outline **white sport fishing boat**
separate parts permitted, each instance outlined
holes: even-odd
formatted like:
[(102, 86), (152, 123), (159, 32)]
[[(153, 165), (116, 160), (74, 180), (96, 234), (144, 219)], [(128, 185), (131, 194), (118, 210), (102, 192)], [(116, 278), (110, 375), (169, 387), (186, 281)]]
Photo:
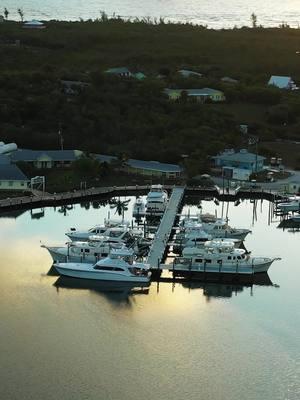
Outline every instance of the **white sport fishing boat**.
[(164, 212), (168, 202), (168, 195), (166, 191), (164, 190), (162, 185), (152, 185), (150, 191), (147, 196), (146, 201), (146, 215), (149, 216), (161, 216)]
[(136, 262), (134, 260), (134, 254), (133, 250), (127, 249), (118, 249), (116, 250), (112, 250), (108, 256), (94, 264), (86, 263), (55, 263), (54, 265), (57, 271), (62, 275), (78, 278), (99, 280), (108, 281), (137, 282), (149, 282), (151, 274), (149, 270), (149, 266), (147, 264)]
[(173, 265), (170, 265), (170, 269), (180, 274), (191, 273), (212, 273), (235, 274), (244, 274), (248, 275), (263, 272), (267, 272), (272, 263), (280, 258), (257, 257), (253, 257), (243, 249), (238, 249), (234, 247), (234, 243), (226, 242), (217, 240), (213, 240), (205, 243), (204, 247), (199, 249), (195, 248), (187, 248), (183, 250), (183, 257), (175, 258)]
[(144, 217), (146, 212), (146, 209), (145, 204), (142, 198), (138, 197), (137, 197), (135, 202), (133, 206), (133, 210), (132, 214), (134, 218)]

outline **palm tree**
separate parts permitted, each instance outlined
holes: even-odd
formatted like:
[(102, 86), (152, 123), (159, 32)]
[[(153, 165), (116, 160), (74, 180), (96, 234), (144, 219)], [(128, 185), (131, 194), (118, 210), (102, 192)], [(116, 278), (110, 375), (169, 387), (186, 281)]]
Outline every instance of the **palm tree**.
[(5, 6), (4, 11), (4, 15), (6, 20), (8, 20), (8, 18), (9, 12), (7, 8)]
[(24, 19), (24, 13), (22, 9), (20, 8), (19, 7), (17, 11), (20, 17), (22, 23)]
[(110, 203), (111, 207), (115, 209), (115, 214), (118, 214), (120, 217), (122, 214), (122, 220), (124, 220), (124, 214), (128, 209), (128, 204), (130, 201), (130, 199), (123, 201), (122, 201), (119, 196), (119, 199), (112, 199)]

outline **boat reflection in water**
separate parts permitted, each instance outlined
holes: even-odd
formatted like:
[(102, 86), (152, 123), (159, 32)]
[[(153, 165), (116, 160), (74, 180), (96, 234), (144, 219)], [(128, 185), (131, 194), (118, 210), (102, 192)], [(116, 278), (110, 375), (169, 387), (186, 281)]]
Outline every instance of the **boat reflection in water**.
[(102, 281), (98, 281), (86, 279), (80, 279), (69, 277), (64, 276), (60, 276), (53, 285), (58, 289), (56, 290), (63, 289), (88, 290), (105, 296), (110, 302), (120, 304), (122, 303), (130, 305), (130, 297), (149, 293), (150, 282), (141, 282), (137, 283), (133, 282)]
[(299, 232), (300, 230), (300, 221), (295, 221), (291, 218), (287, 219), (282, 219), (277, 227), (278, 228), (285, 230), (287, 230), (290, 232)]
[(196, 281), (185, 281), (180, 284), (189, 290), (203, 289), (203, 294), (208, 300), (211, 298), (229, 298), (242, 292), (246, 288), (251, 288), (251, 297), (253, 294), (253, 286), (270, 286), (279, 287), (273, 284), (268, 274), (269, 273), (260, 273), (262, 274), (253, 275), (253, 277), (239, 276), (237, 280), (228, 279), (228, 277), (221, 277), (219, 281), (214, 280)]

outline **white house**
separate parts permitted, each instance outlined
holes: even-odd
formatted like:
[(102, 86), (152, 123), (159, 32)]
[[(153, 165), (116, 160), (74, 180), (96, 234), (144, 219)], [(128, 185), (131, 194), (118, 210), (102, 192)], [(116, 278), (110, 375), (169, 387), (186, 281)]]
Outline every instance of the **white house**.
[(294, 82), (291, 77), (285, 76), (271, 76), (271, 77), (269, 80), (268, 85), (272, 85), (281, 89), (294, 90), (298, 89), (298, 88)]

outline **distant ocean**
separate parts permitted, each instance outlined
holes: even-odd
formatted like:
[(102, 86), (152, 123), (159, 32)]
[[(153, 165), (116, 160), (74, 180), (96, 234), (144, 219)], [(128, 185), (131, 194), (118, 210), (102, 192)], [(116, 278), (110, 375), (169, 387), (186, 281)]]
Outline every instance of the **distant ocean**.
[[(95, 19), (100, 17), (100, 10), (111, 16), (115, 14), (125, 18), (137, 18), (149, 17), (153, 19), (162, 17), (167, 21), (178, 21), (206, 25), (210, 28), (216, 29), (246, 26), (251, 25), (250, 16), (254, 12), (257, 16), (257, 23), (268, 27), (286, 23), (293, 27), (298, 27), (300, 23), (300, 0), (217, 0), (192, 0), (186, 1), (176, 0), (54, 0), (2, 0), (2, 8), (6, 7), (9, 12), (9, 19), (19, 20), (17, 9), (22, 8), (26, 20), (37, 19), (48, 20), (52, 19), (63, 20)], [(0, 9), (0, 15), (4, 12)]]

